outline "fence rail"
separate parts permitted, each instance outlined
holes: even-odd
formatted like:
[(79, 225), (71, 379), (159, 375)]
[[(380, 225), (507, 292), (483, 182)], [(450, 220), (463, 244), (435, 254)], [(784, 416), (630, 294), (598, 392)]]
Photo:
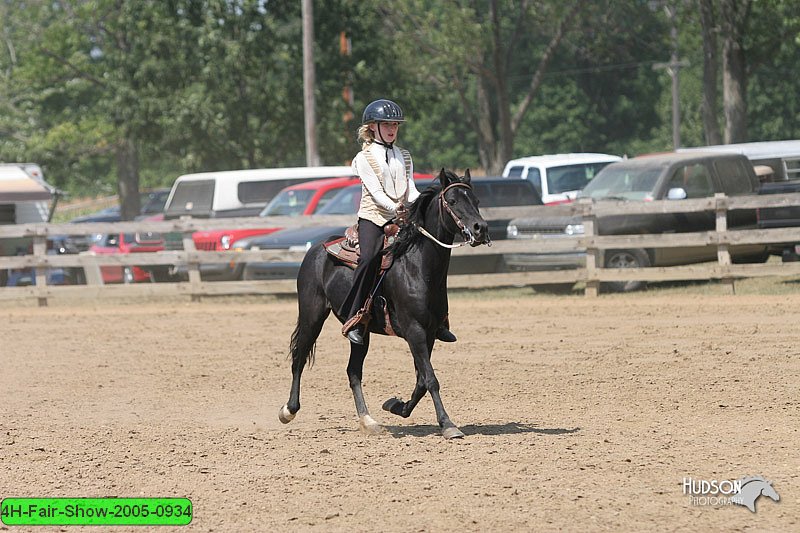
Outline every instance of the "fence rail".
[[(582, 201), (566, 205), (483, 209), (482, 213), (487, 220), (581, 215), (586, 233), (580, 236), (549, 239), (528, 239), (495, 241), (492, 247), (460, 248), (454, 250), (452, 255), (494, 255), (526, 253), (579, 252), (586, 253), (586, 267), (572, 270), (483, 274), (450, 275), (448, 285), (453, 288), (486, 287), (533, 284), (586, 282), (586, 296), (597, 296), (601, 281), (654, 281), (720, 279), (732, 282), (737, 278), (800, 274), (800, 263), (734, 265), (728, 247), (743, 244), (770, 244), (800, 242), (800, 227), (767, 229), (727, 230), (727, 213), (732, 210), (790, 206), (800, 206), (800, 193), (779, 195), (736, 197), (717, 196), (713, 198), (677, 201), (635, 202), (598, 202)], [(0, 239), (24, 237), (33, 239), (32, 255), (0, 257), (0, 269), (36, 268), (36, 285), (28, 287), (7, 287), (0, 289), (0, 299), (37, 298), (41, 305), (46, 305), (48, 298), (77, 293), (94, 296), (115, 295), (188, 295), (195, 299), (207, 295), (293, 293), (296, 289), (294, 280), (206, 282), (200, 280), (199, 265), (205, 263), (264, 261), (300, 261), (305, 252), (258, 250), (216, 252), (195, 250), (192, 236), (195, 231), (274, 227), (289, 228), (329, 225), (347, 225), (355, 222), (352, 215), (315, 217), (257, 217), (222, 219), (186, 219), (158, 222), (149, 221), (73, 224), (35, 224), (0, 226)], [(46, 238), (58, 235), (89, 235), (101, 233), (133, 233), (138, 232), (181, 233), (184, 250), (110, 255), (71, 254), (65, 255), (47, 255)], [(601, 216), (630, 214), (689, 213), (713, 210), (717, 228), (713, 231), (648, 235), (596, 235), (596, 219)], [(601, 268), (599, 261), (601, 250), (623, 248), (666, 248), (688, 246), (716, 246), (718, 262), (670, 267), (626, 268), (621, 269)], [(103, 285), (98, 268), (109, 265), (126, 266), (179, 265), (188, 268), (189, 282), (122, 285)], [(86, 271), (90, 284), (85, 286), (47, 286), (45, 269), (59, 267), (81, 267)]]

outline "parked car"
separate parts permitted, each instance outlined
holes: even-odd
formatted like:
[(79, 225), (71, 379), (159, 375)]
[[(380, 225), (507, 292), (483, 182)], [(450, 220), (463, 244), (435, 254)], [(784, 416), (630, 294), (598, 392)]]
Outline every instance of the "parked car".
[[(140, 215), (137, 219), (151, 216), (163, 213), (163, 212), (170, 190), (169, 188), (162, 188), (149, 191), (145, 191), (140, 194)], [(73, 218), (68, 222), (73, 223), (108, 222), (117, 222), (121, 221), (121, 210), (119, 204), (96, 212)]]
[[(800, 206), (777, 206), (757, 209), (758, 227), (762, 229), (790, 227), (800, 227)], [(800, 193), (800, 179), (769, 183), (763, 183), (759, 191), (759, 195)], [(800, 242), (787, 242), (770, 245), (770, 253), (782, 256), (783, 262), (795, 262), (800, 261)]]
[[(290, 252), (297, 251), (306, 252), (314, 245), (333, 237), (342, 235), (347, 226), (316, 226), (301, 228), (288, 228), (266, 235), (250, 237), (237, 242), (237, 248), (251, 250), (284, 250)], [(301, 261), (276, 261), (250, 262), (245, 265), (243, 271), (243, 279), (252, 280), (296, 279), (300, 266)]]
[[(643, 156), (607, 165), (583, 190), (579, 196), (598, 201), (646, 201), (712, 197), (716, 193), (724, 193), (729, 196), (755, 195), (760, 187), (749, 159), (739, 154), (693, 152)], [(597, 234), (604, 235), (651, 234), (711, 231), (715, 229), (714, 213), (707, 212), (601, 216), (597, 218)], [(663, 266), (681, 265), (715, 260), (717, 255), (716, 245), (700, 247), (680, 247), (649, 249), (617, 249), (604, 251), (600, 264), (608, 268)], [(571, 238), (584, 233), (581, 217), (541, 217), (513, 219), (508, 226), (508, 238), (513, 239), (538, 239)], [(579, 268), (585, 266), (585, 252), (565, 253), (507, 254), (504, 259), (510, 270), (517, 271)], [(733, 262), (764, 262), (769, 257), (764, 245), (741, 245), (730, 247)], [(756, 228), (756, 210), (738, 209), (728, 212), (728, 226), (731, 230)], [(642, 281), (604, 283), (605, 288), (618, 291), (634, 290), (643, 286)]]
[(526, 157), (512, 160), (507, 163), (503, 172), (503, 177), (516, 177), (526, 179), (533, 183), (542, 200), (546, 204), (559, 204), (573, 201), (579, 191), (603, 168), (610, 163), (620, 161), (620, 157), (615, 155), (592, 153), (569, 153)]
[[(82, 267), (56, 267), (46, 269), (46, 285), (75, 285), (86, 283)], [(78, 254), (79, 250), (72, 245), (72, 240), (62, 234), (47, 238), (47, 255)], [(7, 286), (27, 286), (36, 285), (36, 269), (28, 268), (24, 269), (9, 269), (7, 275)], [(23, 255), (32, 255), (32, 249), (28, 249)]]
[(781, 141), (769, 141), (742, 143), (686, 148), (679, 148), (677, 152), (709, 152), (732, 153), (745, 155), (751, 161), (754, 166), (769, 166), (772, 170), (769, 179), (761, 181), (783, 181), (800, 179), (800, 140), (785, 140)]
[[(472, 179), (472, 185), (482, 208), (533, 205), (542, 205), (542, 201), (531, 182), (520, 179), (511, 179), (499, 177), (477, 177)], [(233, 246), (236, 250), (257, 249), (284, 249), (288, 251), (298, 251), (306, 249), (332, 235), (341, 235), (345, 228), (335, 226), (291, 229), (285, 229), (266, 236), (247, 238), (237, 241)], [(503, 270), (502, 255), (481, 255), (455, 256), (451, 258), (449, 274), (498, 272)], [(243, 271), (243, 279), (281, 279), (295, 276), (301, 262), (257, 262), (245, 264)], [(344, 188), (316, 214), (323, 215), (337, 215), (350, 214), (355, 216), (360, 205), (362, 186), (358, 184)], [(497, 238), (501, 240), (505, 238), (508, 219), (489, 220), (490, 235), (494, 238), (493, 230), (497, 230)], [(425, 179), (417, 179), (418, 188), (423, 189), (432, 182)]]
[[(93, 243), (89, 249), (91, 253), (98, 255), (145, 253), (164, 251), (164, 241), (160, 234), (151, 232), (131, 233), (97, 234), (93, 236)], [(168, 265), (162, 265), (143, 267), (131, 265), (124, 266), (104, 265), (99, 268), (104, 283), (121, 283), (152, 282), (167, 278)]]
[[(361, 183), (357, 177), (345, 177), (313, 180), (289, 186), (280, 191), (261, 211), (258, 215), (263, 217), (274, 216), (303, 216), (310, 215), (322, 208), (343, 188)], [(267, 235), (283, 228), (275, 226), (260, 228), (196, 231), (192, 236), (196, 249), (208, 251), (224, 251), (231, 250), (233, 242), (252, 236)], [(243, 264), (234, 262), (201, 264), (200, 273), (203, 280), (227, 281), (242, 279)], [(185, 266), (176, 269), (182, 276), (186, 271)]]
[[(257, 215), (261, 217), (272, 216), (300, 216), (312, 214), (321, 208), (343, 188), (347, 186), (360, 183), (357, 177), (347, 177), (313, 180), (289, 186), (280, 191)], [(230, 249), (233, 242), (246, 237), (266, 234), (282, 229), (277, 227), (236, 229), (195, 232), (192, 237), (196, 248), (200, 250), (221, 251)], [(200, 273), (210, 276), (214, 276), (214, 272), (210, 271)]]
[(307, 167), (260, 169), (208, 172), (184, 175), (177, 178), (172, 187), (165, 209), (165, 219), (171, 219), (186, 216), (201, 218), (218, 218), (255, 216), (263, 210), (267, 203), (286, 187), (313, 180), (340, 177), (352, 177), (354, 174), (351, 166), (335, 166), (333, 167)]

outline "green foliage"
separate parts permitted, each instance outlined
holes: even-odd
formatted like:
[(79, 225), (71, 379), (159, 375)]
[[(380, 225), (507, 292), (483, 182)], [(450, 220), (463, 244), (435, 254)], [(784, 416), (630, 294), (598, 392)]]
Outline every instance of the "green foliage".
[[(182, 172), (305, 164), (301, 9), (297, 0), (165, 0), (157, 3), (128, 0), (0, 0), (0, 161), (37, 161), (54, 184), (75, 194), (115, 192), (120, 177), (115, 151), (128, 142), (135, 143), (141, 187), (168, 186)], [(399, 141), (414, 154), (417, 171), (435, 171), (442, 167), (481, 169), (479, 119), (499, 138), (500, 112), (516, 113), (530, 88), (531, 80), (558, 24), (573, 2), (496, 0), (498, 41), (493, 39), (489, 0), (393, 0), (328, 0), (314, 3), (317, 128), (323, 164), (347, 164), (359, 148), (354, 137), (365, 104), (385, 96), (400, 102), (409, 117)], [(513, 156), (576, 151), (597, 151), (629, 155), (671, 149), (671, 85), (666, 70), (653, 70), (654, 63), (670, 60), (669, 22), (659, 2), (599, 0), (585, 3), (570, 21), (513, 139)], [(800, 138), (800, 82), (797, 77), (800, 27), (800, 5), (789, 0), (753, 1), (747, 32), (749, 129), (752, 140)], [(679, 1), (679, 55), (691, 64), (680, 72), (682, 145), (702, 145), (702, 49), (695, 5)], [(352, 43), (350, 54), (339, 51), (342, 31)], [(488, 88), (487, 107), (480, 106), (479, 83)], [(352, 92), (352, 101), (342, 95), (346, 87)]]

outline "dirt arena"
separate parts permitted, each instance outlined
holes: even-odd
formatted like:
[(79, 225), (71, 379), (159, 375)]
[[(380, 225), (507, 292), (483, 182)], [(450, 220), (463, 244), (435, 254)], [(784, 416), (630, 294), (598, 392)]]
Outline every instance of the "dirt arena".
[[(295, 301), (243, 298), (189, 301), (57, 302), (44, 309), (27, 304), (5, 304), (0, 313), (2, 388), (0, 395), (0, 497), (190, 497), (195, 517), (187, 527), (161, 527), (157, 531), (382, 531), (800, 531), (800, 396), (800, 294), (764, 296), (649, 292), (587, 299), (580, 296), (554, 297), (504, 292), (452, 295), (451, 320), (460, 342), (436, 347), (433, 359), (448, 412), (467, 437), (447, 442), (440, 435), (429, 396), (407, 420), (382, 412), (381, 403), (394, 394), (407, 398), (414, 384), (413, 365), (403, 340), (375, 338), (365, 369), (365, 394), (373, 416), (387, 427), (384, 436), (361, 435), (345, 373), (348, 349), (336, 323), (329, 321), (319, 342), (316, 365), (304, 374), (301, 411), (290, 425), (281, 425), (276, 415), (288, 396), (291, 372), (285, 355), (296, 316)], [(682, 480), (733, 480), (759, 474), (771, 481), (781, 501), (760, 497), (755, 514), (741, 506), (693, 505), (683, 491)], [(98, 531), (90, 527), (28, 528), (35, 531)], [(140, 531), (144, 528), (116, 527), (113, 531)], [(26, 528), (1, 526), (0, 530), (21, 531)]]

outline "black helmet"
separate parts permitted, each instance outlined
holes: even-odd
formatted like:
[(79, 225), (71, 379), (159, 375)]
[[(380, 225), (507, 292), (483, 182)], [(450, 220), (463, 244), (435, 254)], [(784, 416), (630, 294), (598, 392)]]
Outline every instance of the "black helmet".
[(399, 105), (390, 100), (384, 99), (378, 99), (367, 105), (362, 116), (362, 124), (366, 124), (372, 122), (403, 122), (405, 121), (403, 112)]

